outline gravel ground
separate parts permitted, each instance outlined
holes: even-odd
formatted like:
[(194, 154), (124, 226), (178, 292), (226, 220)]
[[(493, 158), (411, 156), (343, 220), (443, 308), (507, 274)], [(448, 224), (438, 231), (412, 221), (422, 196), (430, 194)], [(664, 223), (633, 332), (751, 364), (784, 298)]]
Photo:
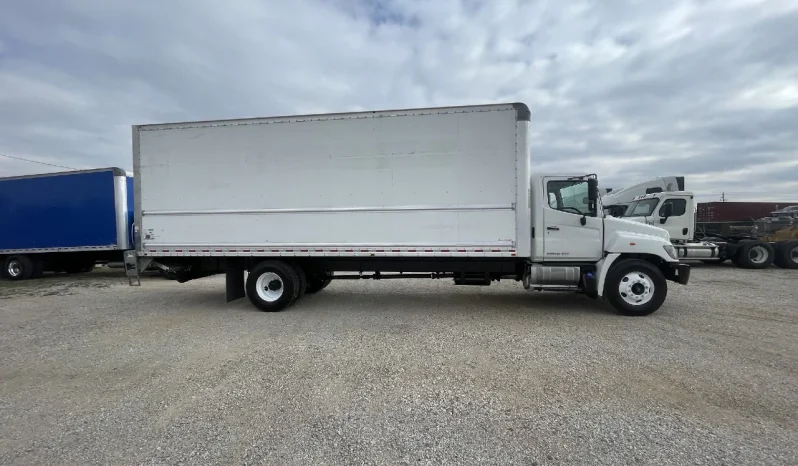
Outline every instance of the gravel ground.
[(139, 288), (128, 287), (118, 271), (101, 270), (82, 277), (51, 277), (24, 283), (0, 282), (0, 464), (522, 464), (798, 464), (798, 337), (798, 270), (746, 271), (721, 266), (696, 268), (688, 287), (672, 286), (666, 305), (649, 318), (620, 317), (580, 295), (527, 293), (515, 282), (486, 287), (454, 287), (447, 281), (338, 282), (281, 313), (259, 313), (245, 300), (225, 304), (222, 278), (214, 277), (181, 284), (151, 277)]

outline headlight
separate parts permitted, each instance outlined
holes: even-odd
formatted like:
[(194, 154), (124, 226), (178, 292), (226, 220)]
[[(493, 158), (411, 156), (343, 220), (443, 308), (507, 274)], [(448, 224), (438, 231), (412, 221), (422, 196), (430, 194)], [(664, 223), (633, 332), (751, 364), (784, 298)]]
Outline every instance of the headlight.
[(670, 257), (674, 259), (678, 259), (678, 255), (676, 250), (674, 246), (670, 244), (666, 244), (668, 245), (663, 245), (663, 248)]

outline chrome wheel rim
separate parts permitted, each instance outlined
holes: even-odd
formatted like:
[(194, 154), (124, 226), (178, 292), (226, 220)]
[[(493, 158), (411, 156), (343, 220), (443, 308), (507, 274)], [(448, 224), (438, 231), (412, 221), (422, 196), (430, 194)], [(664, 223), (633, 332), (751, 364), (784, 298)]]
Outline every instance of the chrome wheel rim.
[(619, 284), (619, 293), (622, 299), (627, 303), (634, 306), (644, 305), (653, 299), (655, 288), (652, 280), (647, 274), (640, 272), (630, 272), (623, 277)]
[(283, 296), (284, 290), (284, 284), (282, 278), (277, 274), (273, 272), (265, 272), (256, 280), (256, 288), (258, 296), (263, 300), (267, 302), (275, 302)]
[(749, 251), (748, 256), (751, 261), (755, 264), (762, 264), (767, 260), (769, 255), (767, 250), (761, 245), (753, 246)]
[(10, 277), (15, 278), (20, 276), (22, 272), (22, 266), (20, 261), (16, 259), (8, 261), (7, 268), (7, 272)]
[(789, 254), (789, 258), (790, 258), (792, 262), (798, 263), (798, 246), (797, 246), (793, 248), (792, 249)]

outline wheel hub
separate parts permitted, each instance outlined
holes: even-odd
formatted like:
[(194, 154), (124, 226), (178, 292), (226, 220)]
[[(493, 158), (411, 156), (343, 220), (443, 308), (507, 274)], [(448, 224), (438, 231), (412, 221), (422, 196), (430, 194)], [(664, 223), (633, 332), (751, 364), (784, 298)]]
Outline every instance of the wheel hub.
[(17, 260), (13, 260), (8, 263), (7, 270), (8, 274), (12, 277), (18, 277), (21, 273), (21, 265), (19, 261)]
[(654, 296), (655, 287), (652, 279), (647, 274), (640, 272), (630, 272), (624, 276), (619, 284), (619, 293), (623, 300), (629, 304), (636, 306), (643, 305), (649, 302)]
[(756, 264), (760, 264), (766, 261), (768, 257), (768, 252), (764, 247), (760, 246), (754, 246), (749, 252), (749, 258), (752, 262)]
[(265, 301), (271, 303), (275, 302), (283, 296), (284, 292), (284, 285), (283, 280), (277, 273), (271, 272), (266, 272), (258, 277), (256, 284), (256, 290), (260, 298)]

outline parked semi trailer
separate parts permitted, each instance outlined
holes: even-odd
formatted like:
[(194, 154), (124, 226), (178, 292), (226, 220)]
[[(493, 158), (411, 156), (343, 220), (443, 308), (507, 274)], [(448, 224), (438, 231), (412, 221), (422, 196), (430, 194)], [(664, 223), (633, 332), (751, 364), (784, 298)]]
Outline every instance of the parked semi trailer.
[(791, 202), (724, 202), (714, 201), (708, 202), (698, 203), (696, 207), (697, 221), (699, 225), (705, 223), (712, 223), (717, 224), (739, 222), (748, 222), (771, 216), (773, 212), (791, 205)]
[(143, 268), (155, 264), (180, 282), (225, 272), (228, 302), (247, 296), (254, 306), (265, 311), (282, 311), (306, 293), (319, 292), (334, 279), (389, 279), (412, 278), (451, 279), (457, 285), (488, 285), (497, 280), (517, 280), (528, 290), (571, 290), (606, 299), (622, 314), (643, 315), (656, 311), (666, 298), (668, 281), (687, 284), (690, 268), (680, 263), (666, 231), (658, 227), (603, 216), (596, 176), (581, 174), (533, 174), (530, 141), (530, 111), (524, 104), (500, 104), (159, 124), (132, 127), (137, 230), (136, 250), (126, 253), (126, 266), (132, 285)]
[(84, 170), (0, 178), (0, 224), (0, 260), (3, 277), (18, 280), (40, 277), (44, 271), (61, 271), (72, 273), (88, 272), (99, 262), (124, 260), (122, 251), (132, 248), (133, 192), (132, 178), (119, 168), (104, 168), (92, 170)]

